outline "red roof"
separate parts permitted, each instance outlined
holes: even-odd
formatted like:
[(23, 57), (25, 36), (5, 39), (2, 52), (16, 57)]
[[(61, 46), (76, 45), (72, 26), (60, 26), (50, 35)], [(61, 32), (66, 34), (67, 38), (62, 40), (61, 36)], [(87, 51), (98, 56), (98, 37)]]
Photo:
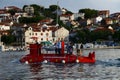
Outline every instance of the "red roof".
[(108, 30), (109, 31), (114, 32), (114, 30), (102, 27), (98, 27), (98, 28), (94, 30), (95, 32), (100, 31), (104, 31)]
[(62, 14), (61, 17), (68, 17), (72, 16), (72, 14)]

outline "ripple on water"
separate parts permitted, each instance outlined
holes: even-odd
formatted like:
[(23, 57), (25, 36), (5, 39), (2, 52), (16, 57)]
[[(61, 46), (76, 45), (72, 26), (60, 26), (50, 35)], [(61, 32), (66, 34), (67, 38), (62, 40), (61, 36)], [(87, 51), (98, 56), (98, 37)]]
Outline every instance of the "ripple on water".
[[(46, 63), (32, 64), (23, 64), (19, 63), (19, 59), (26, 53), (22, 52), (8, 52), (0, 53), (0, 80), (54, 80), (63, 80), (61, 79), (68, 80), (119, 80), (120, 78), (120, 57), (119, 59), (120, 54), (120, 50), (96, 50), (96, 58), (97, 60), (95, 64), (86, 64), (78, 63), (80, 64), (75, 63), (71, 64), (50, 63), (44, 64)], [(86, 50), (85, 53), (86, 54), (90, 51)], [(114, 54), (112, 53), (115, 52)]]

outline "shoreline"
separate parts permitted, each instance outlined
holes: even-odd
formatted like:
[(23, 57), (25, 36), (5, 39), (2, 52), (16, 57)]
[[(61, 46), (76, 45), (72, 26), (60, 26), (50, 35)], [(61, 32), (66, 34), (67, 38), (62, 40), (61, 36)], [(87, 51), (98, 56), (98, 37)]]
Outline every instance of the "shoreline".
[(95, 49), (120, 49), (120, 46), (111, 46), (107, 47), (98, 47), (88, 48), (84, 48), (84, 50)]

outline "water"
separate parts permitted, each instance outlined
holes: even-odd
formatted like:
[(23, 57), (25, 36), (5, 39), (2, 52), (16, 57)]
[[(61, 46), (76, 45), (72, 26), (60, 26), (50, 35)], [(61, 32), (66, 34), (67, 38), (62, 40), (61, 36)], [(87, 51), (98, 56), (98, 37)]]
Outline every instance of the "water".
[[(46, 63), (36, 64), (21, 64), (19, 61), (20, 58), (24, 55), (26, 55), (26, 52), (1, 52), (0, 55), (0, 80), (120, 80), (120, 49), (101, 49), (99, 50), (94, 50), (96, 53), (96, 60), (97, 60), (95, 64), (90, 64), (74, 63), (70, 64), (56, 63), (50, 63), (44, 64)], [(84, 55), (87, 55), (90, 51), (94, 51), (92, 50), (85, 50), (84, 53)]]

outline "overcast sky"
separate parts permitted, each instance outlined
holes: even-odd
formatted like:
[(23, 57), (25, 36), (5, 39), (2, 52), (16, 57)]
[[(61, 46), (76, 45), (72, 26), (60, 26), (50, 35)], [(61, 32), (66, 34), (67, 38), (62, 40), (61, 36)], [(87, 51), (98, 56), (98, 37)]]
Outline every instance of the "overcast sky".
[(76, 13), (80, 10), (79, 9), (87, 8), (99, 10), (110, 10), (110, 13), (120, 12), (120, 0), (0, 0), (0, 9), (4, 8), (6, 6), (16, 6), (20, 8), (21, 8), (25, 5), (33, 4), (37, 4), (45, 7), (49, 7), (49, 5), (57, 4), (57, 1), (59, 1), (59, 5), (61, 8), (65, 8), (75, 13)]

